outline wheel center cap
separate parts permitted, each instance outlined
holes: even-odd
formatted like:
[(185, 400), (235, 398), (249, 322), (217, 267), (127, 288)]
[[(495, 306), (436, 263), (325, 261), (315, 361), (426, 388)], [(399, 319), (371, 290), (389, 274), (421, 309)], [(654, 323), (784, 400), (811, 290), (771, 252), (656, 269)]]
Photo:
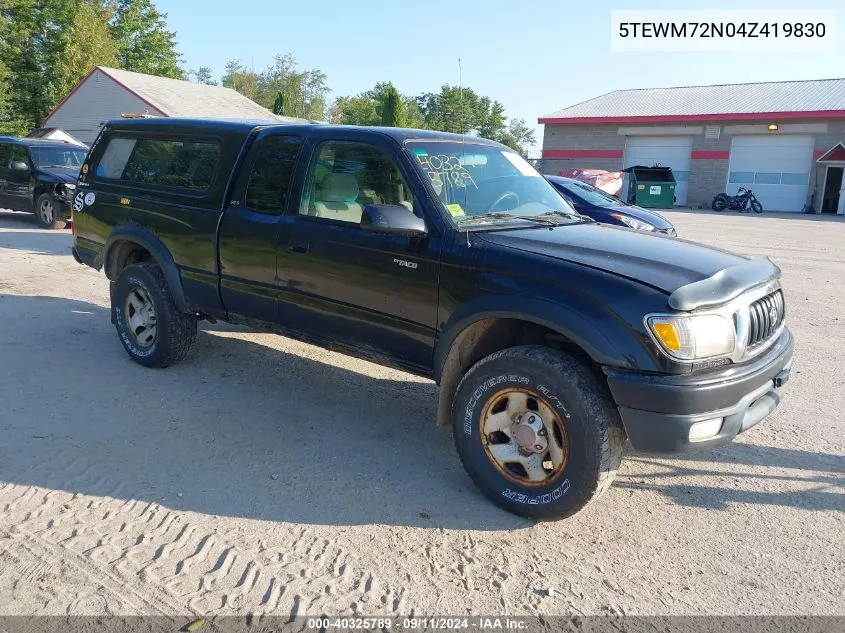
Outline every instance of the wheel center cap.
[(548, 444), (546, 431), (542, 420), (537, 414), (529, 412), (523, 415), (512, 428), (512, 437), (520, 448), (526, 451), (539, 453), (547, 450)]
[(533, 447), (535, 443), (536, 434), (530, 426), (523, 424), (517, 424), (514, 430), (514, 438), (520, 447), (524, 448)]

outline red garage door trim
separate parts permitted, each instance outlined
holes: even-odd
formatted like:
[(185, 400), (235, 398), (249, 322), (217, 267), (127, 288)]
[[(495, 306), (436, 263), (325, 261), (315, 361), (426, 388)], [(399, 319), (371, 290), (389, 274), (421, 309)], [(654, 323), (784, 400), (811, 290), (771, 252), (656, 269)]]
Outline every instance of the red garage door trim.
[(542, 154), (543, 158), (558, 159), (584, 159), (595, 158), (622, 159), (624, 150), (579, 149), (566, 149), (554, 150), (543, 150)]
[(728, 160), (730, 154), (728, 150), (693, 150), (691, 153), (691, 159), (696, 160), (707, 159), (714, 160), (723, 159)]

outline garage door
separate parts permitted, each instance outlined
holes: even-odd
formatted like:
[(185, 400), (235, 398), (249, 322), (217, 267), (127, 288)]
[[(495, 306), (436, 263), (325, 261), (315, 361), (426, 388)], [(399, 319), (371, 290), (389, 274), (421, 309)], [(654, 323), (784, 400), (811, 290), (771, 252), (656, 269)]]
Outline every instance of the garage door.
[(686, 137), (664, 136), (665, 137), (628, 137), (626, 144), (624, 164), (625, 168), (636, 165), (651, 166), (658, 164), (665, 167), (670, 167), (677, 182), (675, 193), (675, 205), (686, 205), (687, 190), (692, 144), (692, 137)]
[(751, 188), (766, 210), (799, 212), (803, 210), (806, 201), (813, 155), (813, 138), (808, 136), (775, 135), (769, 136), (737, 136), (733, 138), (730, 157), (728, 181), (726, 191), (734, 195), (740, 187)]

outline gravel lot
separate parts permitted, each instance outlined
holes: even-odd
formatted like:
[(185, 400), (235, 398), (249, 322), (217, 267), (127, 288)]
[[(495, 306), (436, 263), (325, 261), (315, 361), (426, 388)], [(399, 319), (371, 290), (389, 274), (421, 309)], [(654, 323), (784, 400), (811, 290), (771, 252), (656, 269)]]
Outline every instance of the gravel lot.
[(434, 428), (436, 390), (433, 383), (276, 336), (206, 324), (188, 360), (167, 370), (147, 370), (128, 360), (109, 321), (106, 278), (72, 261), (70, 231), (38, 231), (27, 216), (0, 212), (0, 545), (0, 614), (369, 614), (845, 614), (845, 222), (838, 219), (669, 212), (683, 236), (746, 254), (771, 254), (784, 271), (789, 321), (798, 342), (789, 395), (778, 413), (728, 447), (675, 460), (628, 453), (617, 482), (599, 503), (566, 522), (533, 524), (500, 511), (483, 499), (459, 464), (448, 428)]

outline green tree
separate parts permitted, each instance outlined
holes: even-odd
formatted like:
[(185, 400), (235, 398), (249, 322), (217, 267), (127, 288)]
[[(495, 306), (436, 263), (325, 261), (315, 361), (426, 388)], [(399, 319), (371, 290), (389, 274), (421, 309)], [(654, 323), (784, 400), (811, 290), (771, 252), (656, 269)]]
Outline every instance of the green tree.
[(109, 14), (108, 8), (95, 2), (82, 0), (78, 4), (65, 50), (58, 60), (54, 69), (55, 85), (59, 95), (65, 95), (96, 66), (115, 66), (117, 62), (117, 46), (112, 39), (108, 24)]
[(253, 71), (249, 70), (237, 59), (233, 59), (226, 63), (224, 74), (222, 80), (222, 85), (235, 90), (254, 101), (258, 101), (258, 91), (259, 75)]
[(469, 134), (477, 132), (480, 125), (478, 115), (479, 97), (471, 88), (461, 88), (456, 86), (444, 85), (439, 93), (425, 93), (417, 97), (417, 102), (423, 118), (426, 128), (448, 132)]
[[(3, 62), (2, 58), (0, 58), (0, 135), (7, 135), (18, 136), (27, 133), (29, 130), (24, 122), (20, 118), (12, 106), (9, 98), (11, 87), (11, 82), (8, 70)], [(2, 41), (3, 33), (3, 25), (0, 23), (0, 41)]]
[[(383, 125), (383, 106), (391, 89), (396, 90), (391, 82), (377, 82), (373, 88), (357, 95), (337, 98), (331, 110), (331, 122), (352, 125)], [(399, 97), (400, 125), (402, 127), (424, 128), (425, 125), (415, 98), (397, 93)]]
[(371, 99), (362, 95), (352, 96), (338, 97), (335, 101), (330, 112), (330, 120), (332, 123), (349, 125), (376, 125), (380, 120), (377, 110), (377, 104)]
[(499, 101), (493, 101), (488, 97), (480, 97), (476, 103), (474, 108), (472, 125), (475, 133), (484, 138), (499, 141), (504, 135), (507, 129), (506, 124), (507, 117), (504, 114), (504, 107)]
[(211, 85), (218, 85), (217, 81), (214, 80), (212, 76), (212, 71), (210, 67), (202, 66), (196, 70), (188, 71), (188, 75), (195, 83)]
[(535, 131), (528, 127), (524, 119), (511, 119), (507, 130), (501, 137), (496, 139), (506, 145), (507, 145), (521, 154), (525, 156), (526, 146), (536, 145), (536, 138)]
[(176, 51), (175, 33), (167, 29), (166, 19), (168, 14), (159, 12), (152, 0), (116, 0), (113, 5), (114, 16), (111, 22), (112, 35), (118, 47), (118, 60), (120, 68), (127, 70), (160, 76), (183, 79), (185, 75), (181, 67), (181, 55)]
[(381, 104), (381, 125), (389, 127), (403, 127), (404, 118), (403, 115), (403, 105), (400, 94), (393, 84), (390, 83), (384, 94)]
[(316, 120), (324, 120), (326, 116), (326, 100), (329, 90), (326, 84), (326, 75), (321, 71), (314, 69), (299, 70), (296, 59), (292, 54), (277, 54), (274, 58), (273, 63), (259, 76), (257, 102), (271, 109), (277, 95), (281, 92), (287, 100), (285, 115)]
[(285, 116), (322, 120), (326, 118), (326, 100), (329, 92), (325, 74), (318, 70), (298, 70), (295, 56), (288, 54), (279, 54), (265, 71), (261, 73), (248, 69), (236, 58), (227, 63), (222, 82), (224, 86), (232, 88), (270, 110), (274, 110), (280, 93), (283, 95)]
[(6, 76), (5, 107), (7, 112), (5, 126), (21, 132), (26, 132), (39, 125), (61, 96), (61, 87), (55, 76), (55, 71), (67, 47), (79, 0), (6, 0), (0, 7), (0, 25), (3, 31), (0, 41), (0, 58), (4, 62)]

